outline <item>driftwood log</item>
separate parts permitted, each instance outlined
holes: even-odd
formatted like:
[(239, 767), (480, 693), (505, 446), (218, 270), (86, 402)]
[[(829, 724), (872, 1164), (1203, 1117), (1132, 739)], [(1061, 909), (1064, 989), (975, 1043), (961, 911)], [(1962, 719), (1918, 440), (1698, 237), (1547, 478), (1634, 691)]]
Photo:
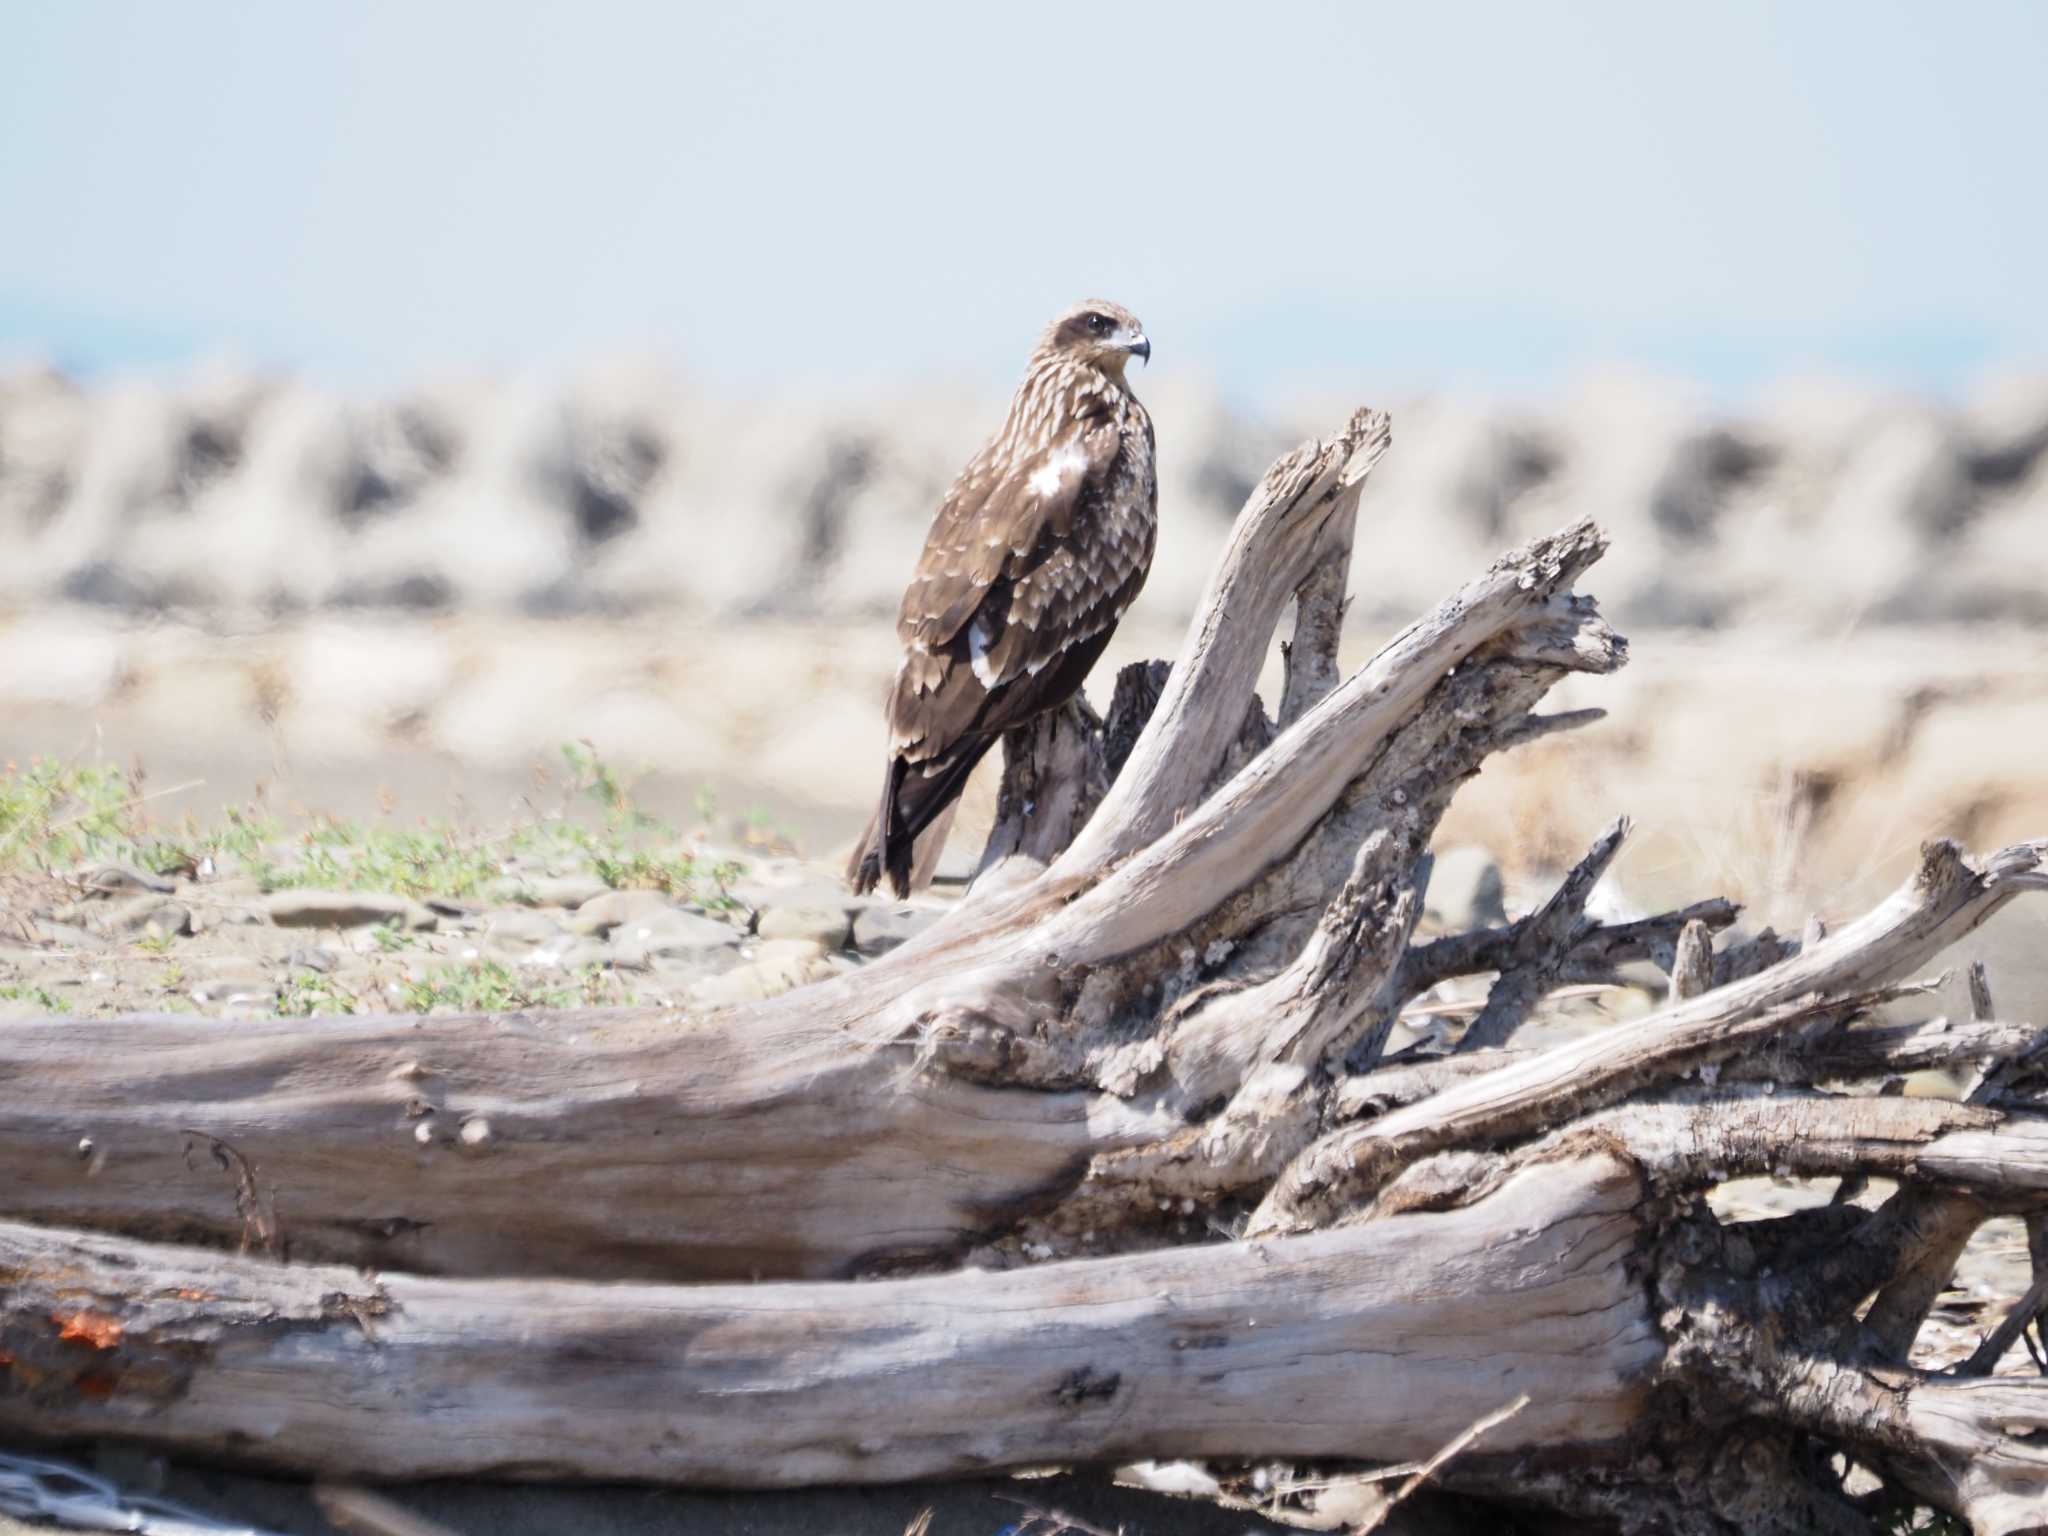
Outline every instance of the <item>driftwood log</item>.
[[(1713, 1533), (1863, 1531), (1889, 1507), (1930, 1504), (1989, 1534), (2048, 1528), (2048, 1381), (1992, 1373), (2048, 1300), (2048, 1034), (1994, 1016), (1932, 1020), (1915, 976), (2017, 894), (2048, 889), (2048, 844), (1972, 857), (1936, 841), (1894, 896), (1833, 934), (1722, 940), (1738, 913), (1719, 899), (1624, 925), (1590, 919), (1586, 900), (1628, 832), (1619, 821), (1537, 910), (1504, 928), (1418, 940), (1433, 833), (1455, 790), (1494, 754), (1599, 717), (1538, 710), (1560, 677), (1620, 667), (1627, 648), (1575, 586), (1605, 545), (1583, 521), (1511, 552), (1345, 678), (1335, 652), (1360, 492), (1391, 437), (1383, 414), (1368, 412), (1277, 462), (1250, 498), (1179, 658), (1125, 671), (1105, 720), (1078, 704), (1009, 740), (999, 822), (975, 887), (941, 924), (867, 967), (766, 1003), (724, 1010), (212, 1023), (181, 1017), (29, 1021), (0, 1028), (0, 1429), (33, 1436), (120, 1435), (186, 1451), (343, 1476), (555, 1476), (744, 1485), (893, 1480), (1048, 1463), (1167, 1458), (1406, 1463), (1456, 1443), (1436, 1483), (1578, 1528)], [(1945, 1375), (1912, 1364), (1913, 1340), (1971, 1231), (2006, 1212), (2033, 1218), (2037, 1284), (1971, 1363)], [(1551, 994), (1649, 961), (1671, 976), (1667, 1003), (1643, 1017), (1543, 1050), (1514, 1036)], [(1764, 1222), (1718, 1222), (1700, 1196), (1750, 1171), (1898, 1180), (1897, 1193)], [(1457, 1045), (1386, 1054), (1402, 1011), (1452, 976), (1497, 978)], [(1887, 1080), (1933, 1064), (1973, 1074), (1961, 1103), (1882, 1095)], [(1289, 604), (1297, 613), (1275, 714), (1254, 686)], [(1280, 1514), (1314, 1505), (1308, 1478)]]

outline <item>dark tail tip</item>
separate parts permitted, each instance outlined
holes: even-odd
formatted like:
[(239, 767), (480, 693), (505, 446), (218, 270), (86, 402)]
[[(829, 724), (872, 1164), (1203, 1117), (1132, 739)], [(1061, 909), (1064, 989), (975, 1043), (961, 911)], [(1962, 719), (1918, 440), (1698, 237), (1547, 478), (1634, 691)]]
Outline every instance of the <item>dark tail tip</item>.
[(907, 838), (892, 839), (886, 853), (886, 871), (890, 887), (895, 897), (900, 900), (908, 897), (911, 891), (913, 866), (915, 854), (914, 840)]
[(847, 870), (846, 879), (856, 895), (868, 895), (876, 889), (885, 874), (895, 896), (900, 899), (909, 896), (911, 885), (911, 867), (913, 850), (907, 841), (889, 849), (886, 858), (882, 850), (870, 845), (861, 848)]
[(857, 850), (846, 872), (846, 878), (855, 894), (866, 895), (874, 890), (880, 878), (881, 866), (877, 850), (870, 844), (865, 844)]

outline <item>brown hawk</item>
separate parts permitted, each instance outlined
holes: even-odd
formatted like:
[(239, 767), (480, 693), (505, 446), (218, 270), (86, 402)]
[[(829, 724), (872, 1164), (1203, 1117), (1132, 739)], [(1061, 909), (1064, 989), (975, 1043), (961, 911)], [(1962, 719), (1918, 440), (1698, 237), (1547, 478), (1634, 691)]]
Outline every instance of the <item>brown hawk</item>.
[(1149, 360), (1150, 343), (1135, 315), (1115, 304), (1090, 300), (1063, 313), (1043, 332), (1001, 427), (954, 481), (937, 513), (898, 615), (903, 654), (887, 706), (890, 748), (879, 808), (847, 872), (857, 891), (871, 891), (885, 874), (898, 897), (909, 893), (915, 840), (954, 803), (976, 764), (1003, 733), (1063, 704), (1082, 684), (1148, 574), (1157, 530), (1153, 424), (1123, 377), (1132, 354)]

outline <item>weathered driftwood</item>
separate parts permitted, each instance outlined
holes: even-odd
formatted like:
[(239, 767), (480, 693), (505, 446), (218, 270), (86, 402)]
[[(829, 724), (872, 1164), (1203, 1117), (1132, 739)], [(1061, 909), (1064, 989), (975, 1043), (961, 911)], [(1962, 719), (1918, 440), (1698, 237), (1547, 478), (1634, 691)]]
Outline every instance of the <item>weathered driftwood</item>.
[(0, 1397), (0, 1431), (130, 1435), (167, 1447), (250, 1458), (298, 1470), (403, 1477), (462, 1475), (643, 1479), (748, 1485), (891, 1481), (1110, 1457), (1285, 1455), (1419, 1457), (1523, 1391), (1531, 1404), (1491, 1441), (1495, 1450), (1608, 1442), (1632, 1422), (1661, 1347), (1644, 1298), (1617, 1260), (1640, 1240), (1637, 1179), (1613, 1158), (1595, 1158), (1528, 1170), (1497, 1198), (1516, 1209), (1509, 1239), (1500, 1205), (1284, 1241), (865, 1284), (684, 1287), (533, 1280), (446, 1280), (268, 1263), (195, 1249), (0, 1225), (0, 1329), (14, 1386)]
[[(1927, 1499), (1993, 1533), (2025, 1529), (2042, 1491), (2041, 1386), (1914, 1371), (1913, 1338), (1971, 1230), (1995, 1211), (2028, 1215), (2048, 1271), (2048, 1121), (2037, 1111), (2048, 1037), (2020, 1023), (1869, 1019), (1925, 990), (1905, 981), (2020, 892), (2048, 889), (2048, 844), (2020, 844), (1974, 860), (1936, 841), (1901, 890), (1860, 921), (1789, 942), (1768, 931), (1713, 948), (1738, 912), (1716, 898), (1628, 924), (1594, 923), (1586, 901), (1627, 831), (1618, 822), (1536, 911), (1496, 930), (1418, 939), (1433, 833), (1458, 787), (1495, 754), (1600, 717), (1538, 712), (1559, 678), (1623, 665), (1627, 647), (1574, 585), (1605, 547), (1585, 522), (1513, 550), (1346, 678), (1335, 665), (1347, 558), (1366, 476), (1390, 441), (1385, 416), (1369, 411), (1282, 459), (1253, 492), (1179, 659), (1125, 670), (1105, 721), (1080, 705), (1009, 737), (998, 825), (974, 888), (946, 920), (870, 967), (764, 1004), (726, 1010), (208, 1023), (186, 1017), (34, 1021), (0, 1029), (0, 1218), (37, 1226), (0, 1228), (0, 1424), (31, 1434), (110, 1432), (351, 1476), (483, 1472), (740, 1483), (880, 1479), (1104, 1456), (1421, 1458), (1527, 1390), (1530, 1404), (1432, 1474), (1463, 1490), (1645, 1529), (1722, 1534), (1859, 1528), (1870, 1512), (1827, 1473), (1829, 1449), (1879, 1474), (1882, 1498)], [(1516, 1046), (1517, 1028), (1559, 990), (1649, 960), (1669, 975), (1669, 1002), (1643, 1018), (1539, 1051)], [(1842, 1176), (1838, 1204), (1776, 1223), (1718, 1224), (1696, 1196), (1745, 1170)], [(1450, 1054), (1384, 1058), (1393, 1023), (1443, 980), (1492, 973), (1487, 1000)], [(1965, 1104), (1881, 1096), (1888, 1076), (1929, 1066), (1974, 1073)], [(1298, 609), (1276, 717), (1254, 690), (1287, 604)], [(1974, 1370), (2005, 1354), (2040, 1311), (2031, 1292), (1994, 1332)], [(1903, 1181), (1875, 1212), (1847, 1198), (1872, 1173)]]
[(1803, 954), (1632, 1022), (1486, 1074), (1365, 1125), (1340, 1131), (1307, 1151), (1268, 1196), (1255, 1230), (1291, 1230), (1370, 1195), (1403, 1165), (1428, 1152), (1526, 1132), (1700, 1065), (1709, 1065), (1744, 1047), (1832, 1014), (1856, 1013), (1870, 1003), (1858, 994), (1913, 970), (1968, 933), (2021, 891), (2048, 889), (2048, 872), (2041, 868), (2048, 844), (2020, 844), (1974, 866), (1950, 843), (1928, 844), (1915, 877), (1879, 907)]

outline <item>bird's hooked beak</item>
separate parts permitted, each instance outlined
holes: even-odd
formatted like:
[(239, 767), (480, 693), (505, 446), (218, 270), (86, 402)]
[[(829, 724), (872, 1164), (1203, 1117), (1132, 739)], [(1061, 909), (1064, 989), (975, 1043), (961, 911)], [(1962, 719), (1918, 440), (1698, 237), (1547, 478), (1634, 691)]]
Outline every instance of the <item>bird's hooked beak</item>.
[(1151, 345), (1148, 337), (1141, 331), (1131, 331), (1121, 334), (1120, 341), (1126, 351), (1142, 360), (1148, 365), (1151, 354)]

